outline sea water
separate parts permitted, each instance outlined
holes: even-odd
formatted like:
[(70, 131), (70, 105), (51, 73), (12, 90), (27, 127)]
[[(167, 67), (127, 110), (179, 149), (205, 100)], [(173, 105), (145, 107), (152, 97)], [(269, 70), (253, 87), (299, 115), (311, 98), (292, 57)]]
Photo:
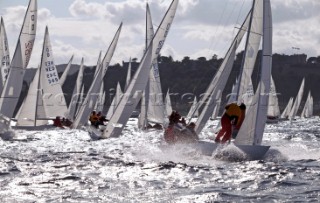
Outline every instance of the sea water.
[[(228, 157), (214, 155), (210, 156), (202, 155), (192, 147), (187, 145), (180, 145), (173, 147), (163, 147), (163, 133), (158, 131), (143, 132), (136, 129), (136, 120), (130, 120), (121, 137), (102, 140), (93, 141), (86, 130), (75, 130), (49, 129), (40, 131), (32, 130), (14, 130), (15, 135), (13, 139), (8, 141), (0, 140), (0, 202), (212, 202), (216, 201), (239, 202), (276, 202), (280, 201), (295, 202), (320, 201), (320, 121), (318, 117), (308, 119), (298, 119), (294, 121), (285, 121), (274, 124), (267, 124), (264, 135), (263, 144), (272, 146), (263, 160), (249, 161), (242, 158), (241, 154), (231, 145), (225, 148), (228, 153)], [(214, 137), (213, 129), (217, 121), (210, 122), (199, 137), (206, 140)]]

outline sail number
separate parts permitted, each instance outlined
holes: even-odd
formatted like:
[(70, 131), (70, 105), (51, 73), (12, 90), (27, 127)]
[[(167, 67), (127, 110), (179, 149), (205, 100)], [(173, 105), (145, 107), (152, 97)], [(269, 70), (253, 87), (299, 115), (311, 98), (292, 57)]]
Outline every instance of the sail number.
[(166, 29), (164, 33), (163, 40), (160, 40), (158, 44), (158, 46), (156, 50), (156, 55), (158, 55), (159, 54), (161, 49), (164, 44), (165, 39), (168, 34), (170, 27), (171, 24), (169, 24), (171, 23), (167, 24)]
[(47, 80), (50, 85), (53, 85), (59, 83), (59, 80), (57, 72), (53, 61), (48, 61), (44, 63), (45, 67), (46, 74), (45, 72), (46, 78)]

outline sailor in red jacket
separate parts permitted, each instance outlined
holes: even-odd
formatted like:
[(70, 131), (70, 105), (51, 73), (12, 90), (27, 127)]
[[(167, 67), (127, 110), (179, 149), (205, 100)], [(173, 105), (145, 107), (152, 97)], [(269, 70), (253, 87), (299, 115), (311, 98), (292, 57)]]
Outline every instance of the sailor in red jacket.
[[(239, 119), (241, 115), (241, 110), (239, 106), (235, 103), (230, 103), (232, 104), (228, 104), (225, 108), (225, 112), (221, 119), (221, 123), (222, 129), (221, 129), (216, 137), (215, 142), (218, 142), (225, 143), (230, 140), (231, 140), (232, 124), (233, 123), (237, 125), (240, 120)], [(220, 140), (221, 138), (222, 136), (222, 140)]]

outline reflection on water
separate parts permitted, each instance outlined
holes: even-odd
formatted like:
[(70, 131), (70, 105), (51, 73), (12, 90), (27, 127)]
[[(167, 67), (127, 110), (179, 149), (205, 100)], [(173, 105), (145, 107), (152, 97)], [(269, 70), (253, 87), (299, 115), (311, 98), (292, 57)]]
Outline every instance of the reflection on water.
[[(86, 131), (52, 129), (45, 131), (37, 131), (15, 130), (15, 136), (13, 140), (9, 141), (0, 140), (0, 199), (5, 202), (99, 202), (199, 202), (222, 201), (275, 201), (279, 200), (296, 201), (315, 201), (319, 199), (320, 177), (319, 118), (297, 120), (292, 123), (286, 121), (276, 124), (267, 125), (263, 143), (272, 146), (263, 161), (247, 161), (243, 159), (241, 152), (235, 150), (231, 145), (219, 154), (211, 156), (204, 156), (190, 146), (182, 145), (171, 148), (165, 147), (162, 141), (162, 133), (156, 132), (139, 132), (134, 126), (135, 121), (131, 121), (123, 136), (106, 140), (92, 141)], [(213, 135), (211, 127), (204, 130), (200, 137), (207, 140)], [(218, 121), (213, 121), (207, 125), (215, 126)]]

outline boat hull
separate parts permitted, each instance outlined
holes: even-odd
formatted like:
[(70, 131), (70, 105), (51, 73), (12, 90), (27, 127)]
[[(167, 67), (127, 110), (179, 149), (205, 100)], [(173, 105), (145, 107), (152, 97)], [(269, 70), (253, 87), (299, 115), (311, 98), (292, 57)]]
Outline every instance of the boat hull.
[[(263, 159), (263, 158), (269, 149), (270, 147), (271, 146), (253, 145), (233, 145), (236, 147), (246, 154), (247, 158), (250, 160), (258, 160)], [(205, 155), (210, 156), (214, 153), (213, 152), (224, 147), (222, 146), (225, 146), (217, 143), (206, 141), (199, 141), (196, 145), (197, 149), (201, 151), (201, 153)]]

